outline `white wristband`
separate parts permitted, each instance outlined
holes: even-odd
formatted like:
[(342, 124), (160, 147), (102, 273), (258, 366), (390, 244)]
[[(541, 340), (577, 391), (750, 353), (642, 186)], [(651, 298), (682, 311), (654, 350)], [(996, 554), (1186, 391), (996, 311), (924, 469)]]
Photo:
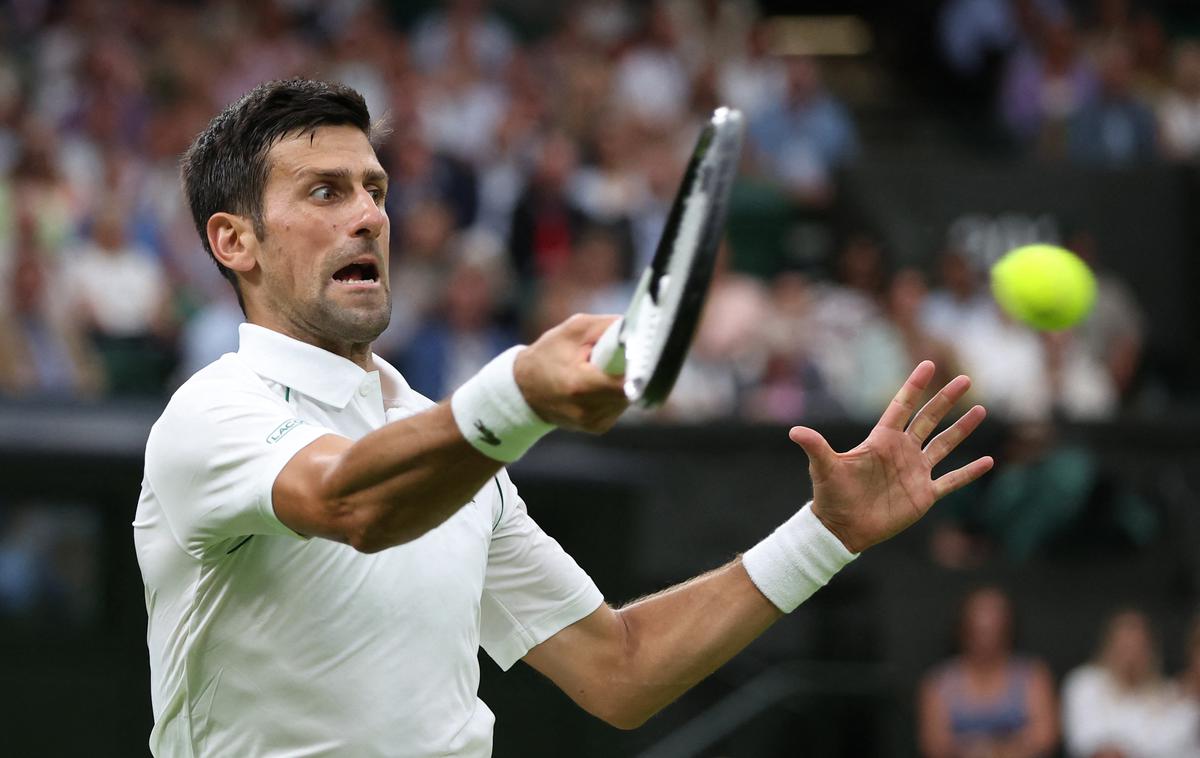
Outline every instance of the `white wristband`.
[(555, 427), (541, 420), (527, 403), (515, 380), (513, 366), (517, 355), (525, 346), (515, 346), (496, 357), (456, 391), (451, 398), (451, 410), (457, 425), (466, 440), (487, 457), (507, 463), (517, 460), (536, 442)]
[(812, 511), (810, 502), (767, 537), (743, 555), (743, 564), (753, 582), (764, 595), (784, 613), (790, 613), (830, 580), (841, 568), (857, 557), (858, 553), (851, 553)]

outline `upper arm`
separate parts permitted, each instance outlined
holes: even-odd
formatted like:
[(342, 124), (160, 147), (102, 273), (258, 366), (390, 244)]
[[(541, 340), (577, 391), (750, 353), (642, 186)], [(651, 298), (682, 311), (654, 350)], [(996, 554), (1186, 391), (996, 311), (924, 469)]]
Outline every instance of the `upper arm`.
[(180, 390), (151, 432), (146, 451), (145, 474), (173, 534), (184, 549), (196, 556), (228, 539), (254, 534), (295, 535), (291, 524), (279, 518), (274, 510), (272, 492), (276, 477), (297, 452), (328, 434), (328, 430), (294, 417), (289, 408), (268, 394), (219, 386), (198, 385)]
[(919, 731), (918, 735), (922, 755), (928, 758), (939, 758), (953, 754), (953, 739), (946, 705), (940, 691), (938, 675), (932, 674), (924, 679), (920, 687), (918, 709)]
[(605, 609), (602, 595), (591, 579), (553, 538), (547, 535), (532, 519), (505, 473), (501, 472), (495, 479), (496, 517), (490, 540), (483, 595), (481, 599), (480, 644), (502, 669), (507, 669), (533, 649), (582, 619)]
[(353, 443), (350, 439), (336, 434), (327, 434), (312, 441), (296, 452), (283, 466), (273, 481), (271, 498), (274, 512), (279, 521), (298, 534), (311, 537), (319, 537), (346, 542), (352, 529), (349, 524), (351, 513), (338, 513), (336, 509), (330, 508), (322, 495), (329, 472), (335, 467), (341, 456)]
[(1036, 748), (1047, 751), (1057, 743), (1059, 730), (1058, 723), (1058, 709), (1052, 675), (1043, 662), (1033, 663), (1027, 683), (1027, 699), (1030, 717), (1029, 732), (1030, 738)]
[(607, 604), (601, 604), (597, 609), (578, 621), (564, 628), (531, 649), (523, 658), (525, 662), (550, 680), (585, 710), (603, 694), (604, 682), (600, 677), (606, 674), (615, 675), (621, 669), (620, 664), (627, 639), (627, 630), (620, 614)]

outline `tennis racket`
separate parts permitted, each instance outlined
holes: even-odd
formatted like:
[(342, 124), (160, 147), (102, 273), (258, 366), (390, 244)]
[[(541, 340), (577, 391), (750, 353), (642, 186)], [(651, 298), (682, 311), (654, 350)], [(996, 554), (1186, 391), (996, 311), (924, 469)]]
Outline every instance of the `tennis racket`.
[(692, 341), (712, 277), (716, 257), (739, 160), (745, 125), (741, 112), (724, 107), (717, 109), (702, 131), (672, 205), (654, 257), (642, 275), (624, 316), (611, 325), (594, 346), (589, 360), (610, 375), (625, 375), (624, 391), (628, 399), (649, 408), (664, 403), (673, 387)]

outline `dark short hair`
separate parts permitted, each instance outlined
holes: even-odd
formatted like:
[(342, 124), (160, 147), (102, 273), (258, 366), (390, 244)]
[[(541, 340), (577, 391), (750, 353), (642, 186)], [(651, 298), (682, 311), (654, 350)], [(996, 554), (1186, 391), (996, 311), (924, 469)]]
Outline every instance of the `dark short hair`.
[(369, 111), (362, 96), (352, 88), (340, 84), (301, 79), (273, 81), (261, 84), (224, 109), (195, 139), (183, 156), (181, 170), (184, 191), (203, 246), (222, 274), (233, 285), (241, 304), (242, 298), (236, 275), (216, 259), (207, 236), (207, 223), (213, 214), (226, 212), (250, 217), (259, 239), (266, 237), (263, 219), (263, 195), (270, 169), (267, 158), (270, 148), (286, 136), (311, 132), (322, 126), (352, 125), (372, 137)]

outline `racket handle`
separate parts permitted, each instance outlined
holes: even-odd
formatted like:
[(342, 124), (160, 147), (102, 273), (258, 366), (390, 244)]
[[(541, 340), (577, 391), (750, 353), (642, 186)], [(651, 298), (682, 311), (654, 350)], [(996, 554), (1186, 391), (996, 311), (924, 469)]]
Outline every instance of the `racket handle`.
[(626, 363), (624, 345), (620, 342), (619, 338), (624, 319), (620, 318), (616, 320), (608, 327), (594, 346), (590, 356), (590, 362), (611, 376), (618, 376), (624, 373)]

